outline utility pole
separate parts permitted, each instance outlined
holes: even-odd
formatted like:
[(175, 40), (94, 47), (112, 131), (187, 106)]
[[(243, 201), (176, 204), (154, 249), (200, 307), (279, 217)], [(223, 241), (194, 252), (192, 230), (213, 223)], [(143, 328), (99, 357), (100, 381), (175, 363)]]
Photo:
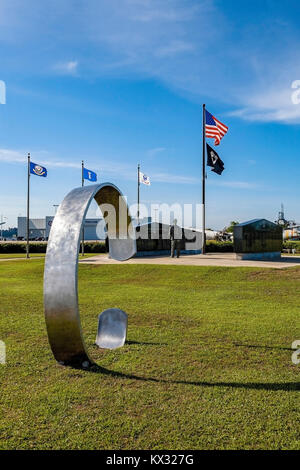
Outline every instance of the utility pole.
[[(84, 256), (84, 225), (85, 221), (83, 221), (82, 232), (82, 256)], [(82, 188), (84, 185), (84, 161), (82, 161)]]
[(140, 164), (138, 164), (137, 177), (138, 178), (137, 183), (138, 184), (137, 189), (137, 222), (139, 226), (140, 212)]
[(206, 144), (205, 137), (205, 104), (203, 104), (203, 145), (202, 152), (203, 156), (202, 165), (202, 254), (206, 254), (206, 246), (205, 227), (205, 182), (206, 176), (205, 155), (205, 142)]
[(30, 206), (30, 153), (28, 153), (28, 167), (27, 174), (28, 172), (27, 179), (27, 217), (26, 236), (26, 258), (28, 259), (30, 258), (29, 253), (29, 226)]

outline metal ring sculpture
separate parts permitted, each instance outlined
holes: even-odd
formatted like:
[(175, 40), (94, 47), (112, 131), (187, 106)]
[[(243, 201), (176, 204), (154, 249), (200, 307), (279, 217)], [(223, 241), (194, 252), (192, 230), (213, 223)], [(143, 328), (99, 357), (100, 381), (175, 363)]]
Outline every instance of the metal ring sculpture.
[(109, 240), (109, 251), (110, 257), (122, 261), (129, 259), (136, 253), (136, 241), (132, 233), (128, 237), (128, 230), (133, 230), (131, 224), (131, 218), (129, 214), (126, 201), (117, 187), (110, 183), (105, 183), (76, 188), (67, 195), (61, 204), (54, 219), (50, 233), (47, 250), (44, 275), (44, 300), (45, 316), (49, 342), (55, 358), (61, 364), (87, 368), (94, 365), (94, 361), (88, 356), (82, 333), (78, 302), (78, 256), (81, 233), (86, 213), (94, 197), (99, 207), (109, 205), (115, 209), (115, 226), (106, 220), (107, 233)]

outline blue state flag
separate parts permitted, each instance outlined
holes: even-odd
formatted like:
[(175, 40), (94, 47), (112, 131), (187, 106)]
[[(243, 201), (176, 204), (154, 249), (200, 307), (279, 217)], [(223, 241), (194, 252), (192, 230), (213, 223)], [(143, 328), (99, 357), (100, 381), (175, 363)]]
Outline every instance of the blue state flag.
[(83, 168), (83, 175), (84, 179), (86, 179), (90, 181), (95, 182), (97, 181), (97, 174), (94, 172), (85, 168)]
[(44, 167), (40, 165), (36, 164), (32, 162), (30, 162), (30, 173), (35, 175), (43, 177), (47, 177), (47, 169)]

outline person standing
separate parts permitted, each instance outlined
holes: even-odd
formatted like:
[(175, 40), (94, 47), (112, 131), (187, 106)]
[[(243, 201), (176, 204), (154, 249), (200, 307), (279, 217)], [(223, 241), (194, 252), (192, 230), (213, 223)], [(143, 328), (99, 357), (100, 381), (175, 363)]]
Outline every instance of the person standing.
[(175, 255), (175, 251), (176, 249), (176, 253), (178, 259), (180, 255), (181, 242), (182, 238), (182, 229), (177, 225), (177, 221), (175, 218), (174, 221), (170, 228), (170, 232), (171, 250), (171, 256), (173, 259)]

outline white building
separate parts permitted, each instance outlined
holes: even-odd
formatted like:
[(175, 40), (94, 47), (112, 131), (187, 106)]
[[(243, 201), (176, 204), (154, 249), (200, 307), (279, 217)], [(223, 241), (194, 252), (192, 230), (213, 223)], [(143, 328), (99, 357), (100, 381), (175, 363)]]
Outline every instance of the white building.
[[(45, 218), (35, 219), (29, 219), (29, 237), (31, 240), (40, 239), (38, 238), (47, 240), (49, 237), (49, 235), (54, 216), (46, 216)], [(103, 219), (95, 218), (87, 218), (84, 223), (84, 237), (86, 241), (99, 240), (105, 240), (104, 224)], [(18, 239), (26, 239), (27, 221), (27, 217), (18, 217)]]

